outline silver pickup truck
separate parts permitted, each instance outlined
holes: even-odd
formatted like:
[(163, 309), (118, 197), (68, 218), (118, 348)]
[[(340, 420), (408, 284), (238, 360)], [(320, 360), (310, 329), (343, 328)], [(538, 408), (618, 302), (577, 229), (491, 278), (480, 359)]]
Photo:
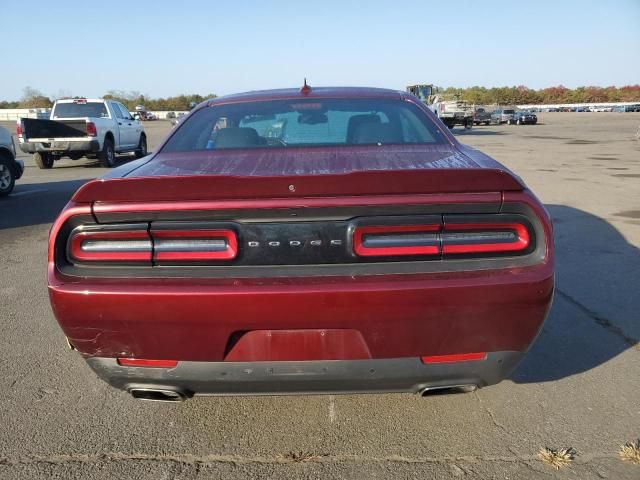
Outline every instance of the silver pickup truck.
[(14, 189), (15, 180), (19, 179), (22, 175), (24, 170), (24, 165), (22, 161), (16, 159), (16, 152), (12, 136), (7, 129), (0, 127), (0, 196), (8, 195)]
[(20, 147), (23, 152), (33, 154), (34, 161), (38, 167), (45, 169), (53, 167), (53, 162), (63, 157), (68, 157), (74, 160), (82, 157), (97, 158), (104, 167), (114, 167), (116, 153), (133, 153), (139, 158), (147, 154), (147, 140), (142, 124), (133, 118), (125, 106), (113, 100), (76, 98), (60, 100), (54, 104), (49, 120), (23, 118), (18, 121), (17, 130)]

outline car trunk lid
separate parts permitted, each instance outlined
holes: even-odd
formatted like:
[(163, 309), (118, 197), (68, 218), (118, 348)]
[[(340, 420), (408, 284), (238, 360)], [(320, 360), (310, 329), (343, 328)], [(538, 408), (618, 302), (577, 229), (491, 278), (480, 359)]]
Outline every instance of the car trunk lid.
[(133, 202), (316, 197), (497, 192), (522, 190), (523, 186), (519, 179), (500, 164), (472, 149), (461, 150), (449, 145), (393, 148), (363, 147), (348, 150), (299, 148), (293, 149), (214, 151), (157, 155), (149, 161), (130, 167), (124, 166), (103, 178), (88, 183), (75, 194), (73, 200), (77, 202)]

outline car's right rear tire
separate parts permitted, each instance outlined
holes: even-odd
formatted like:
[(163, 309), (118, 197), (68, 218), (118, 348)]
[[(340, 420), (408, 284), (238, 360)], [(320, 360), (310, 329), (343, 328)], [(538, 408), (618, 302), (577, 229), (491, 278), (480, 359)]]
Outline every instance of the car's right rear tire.
[(102, 166), (106, 168), (111, 168), (115, 166), (115, 155), (114, 142), (110, 137), (106, 137), (104, 141), (102, 150), (98, 153), (98, 158)]
[(36, 152), (33, 156), (33, 160), (36, 165), (41, 169), (50, 169), (53, 167), (54, 159), (52, 155), (47, 153)]

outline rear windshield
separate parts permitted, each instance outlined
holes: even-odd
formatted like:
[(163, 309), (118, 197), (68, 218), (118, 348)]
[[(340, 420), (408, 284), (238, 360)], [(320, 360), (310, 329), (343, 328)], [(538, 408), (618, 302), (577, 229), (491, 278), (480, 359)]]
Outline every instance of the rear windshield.
[(56, 104), (53, 113), (53, 118), (73, 118), (90, 117), (105, 118), (109, 116), (105, 104), (102, 102), (88, 102), (86, 103), (60, 103)]
[(439, 130), (426, 114), (413, 104), (399, 100), (359, 99), (298, 99), (242, 103), (207, 107), (197, 111), (185, 120), (163, 148), (162, 152), (181, 152), (243, 148), (277, 148), (326, 146), (431, 144), (444, 142)]

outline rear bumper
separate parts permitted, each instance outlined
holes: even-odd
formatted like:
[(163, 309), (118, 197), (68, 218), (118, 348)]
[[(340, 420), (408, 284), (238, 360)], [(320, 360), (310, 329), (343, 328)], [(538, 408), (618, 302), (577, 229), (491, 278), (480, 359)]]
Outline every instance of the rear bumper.
[[(223, 362), (237, 339), (248, 332), (259, 330), (343, 329), (359, 331), (371, 359), (403, 358), (471, 352), (526, 351), (542, 326), (553, 297), (553, 271), (550, 265), (543, 264), (514, 271), (458, 272), (444, 274), (398, 275), (346, 278), (260, 279), (130, 279), (123, 283), (121, 279), (70, 283), (50, 287), (49, 293), (54, 312), (67, 337), (77, 350), (86, 357), (128, 357), (203, 362)], [(303, 345), (296, 344), (289, 349), (293, 357), (278, 360), (351, 360), (342, 356), (314, 358), (305, 357)], [(347, 354), (355, 349), (344, 347)]]
[(423, 364), (419, 358), (399, 358), (395, 359), (277, 362), (180, 362), (177, 367), (169, 369), (120, 366), (114, 358), (88, 358), (87, 362), (97, 375), (114, 387), (128, 391), (135, 389), (151, 389), (176, 391), (187, 397), (195, 395), (254, 395), (287, 394), (405, 392), (419, 393), (426, 388), (434, 389), (470, 385), (482, 387), (498, 383), (512, 372), (524, 356), (522, 352), (490, 352), (485, 360), (432, 364)]
[(20, 148), (24, 153), (49, 152), (90, 152), (95, 153), (100, 151), (100, 143), (96, 138), (95, 140), (79, 141), (71, 141), (67, 142), (63, 141), (49, 142), (20, 142)]

